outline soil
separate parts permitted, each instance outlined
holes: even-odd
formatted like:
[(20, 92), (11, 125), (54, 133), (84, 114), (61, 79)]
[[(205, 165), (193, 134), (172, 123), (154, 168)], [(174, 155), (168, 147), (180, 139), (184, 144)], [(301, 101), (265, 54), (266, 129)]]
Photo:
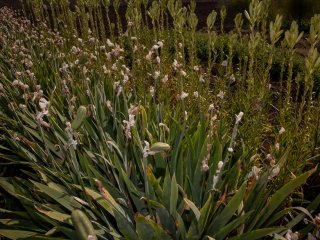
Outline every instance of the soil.
[(20, 1), (14, 0), (0, 0), (0, 8), (5, 6), (10, 7), (14, 9), (18, 9), (21, 8), (21, 4)]

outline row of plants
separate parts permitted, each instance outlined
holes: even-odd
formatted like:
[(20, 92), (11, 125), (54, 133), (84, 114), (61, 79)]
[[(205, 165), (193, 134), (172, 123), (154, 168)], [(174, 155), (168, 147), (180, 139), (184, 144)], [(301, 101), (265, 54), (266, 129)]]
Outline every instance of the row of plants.
[[(295, 47), (303, 35), (294, 21), (285, 33), (281, 26), (282, 19), (279, 15), (273, 22), (268, 22), (267, 1), (253, 0), (245, 13), (236, 15), (234, 31), (225, 34), (222, 26), (218, 33), (214, 26), (220, 17), (221, 27), (227, 10), (214, 11), (208, 16), (206, 33), (197, 32), (197, 19), (194, 0), (186, 8), (178, 1), (128, 1), (125, 26), (119, 14), (120, 1), (79, 1), (72, 12), (67, 0), (45, 1), (23, 1), (24, 11), (18, 14), (7, 8), (0, 9), (0, 156), (1, 160), (0, 195), (0, 235), (10, 239), (267, 239), (316, 239), (319, 235), (319, 213), (320, 195), (316, 192), (318, 177), (320, 108), (315, 79), (319, 70), (320, 58), (317, 50), (320, 30), (320, 15), (311, 19), (308, 54), (304, 57), (295, 55)], [(112, 22), (108, 13), (112, 7), (116, 13), (116, 21)], [(243, 27), (246, 20), (250, 29)]]

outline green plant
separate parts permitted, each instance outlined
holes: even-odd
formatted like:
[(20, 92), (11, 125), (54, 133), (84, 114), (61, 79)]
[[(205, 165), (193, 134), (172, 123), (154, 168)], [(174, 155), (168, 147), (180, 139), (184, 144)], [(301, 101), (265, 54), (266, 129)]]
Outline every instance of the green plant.
[[(270, 42), (266, 42), (263, 32), (267, 25), (261, 1), (253, 1), (245, 15), (250, 22), (250, 35), (242, 35), (242, 23), (240, 15), (236, 18), (237, 33), (219, 35), (213, 30), (217, 14), (212, 11), (207, 20), (208, 33), (196, 33), (197, 20), (194, 2), (188, 7), (182, 7), (178, 1), (155, 2), (149, 6), (147, 1), (131, 1), (127, 10), (127, 30), (123, 33), (119, 15), (120, 1), (113, 1), (117, 22), (112, 24), (97, 1), (79, 1), (75, 12), (70, 12), (66, 1), (50, 1), (48, 6), (38, 0), (23, 2), (35, 12), (33, 23), (5, 8), (0, 10), (0, 157), (3, 161), (0, 168), (3, 173), (0, 179), (2, 209), (0, 221), (0, 235), (13, 239), (151, 239), (261, 239), (271, 237), (280, 238), (291, 233), (290, 229), (299, 229), (303, 237), (309, 232), (317, 233), (315, 222), (320, 197), (305, 199), (302, 187), (317, 169), (313, 161), (318, 158), (319, 101), (312, 93), (319, 62), (318, 52), (312, 47), (307, 58), (298, 57), (295, 61), (294, 46), (298, 37), (294, 24), (284, 41), (289, 45), (289, 52), (278, 53), (277, 42), (281, 40), (281, 16), (270, 24)], [(279, 99), (279, 106), (289, 100), (291, 108), (286, 112), (276, 104), (273, 98), (278, 92), (268, 85), (275, 83), (269, 77), (275, 64), (280, 64), (280, 73), (297, 82), (304, 101), (295, 98)], [(143, 6), (151, 18), (153, 29), (146, 27), (147, 15), (136, 11)], [(165, 29), (164, 18), (167, 13), (172, 17), (173, 30)], [(306, 215), (311, 222), (301, 230), (300, 223)], [(105, 23), (110, 36), (100, 36)], [(61, 21), (66, 24), (68, 31), (61, 29)], [(310, 41), (316, 45), (316, 34)], [(53, 19), (45, 17), (49, 10)], [(110, 6), (109, 1), (104, 1), (104, 7)], [(105, 17), (107, 22), (97, 22)], [(290, 59), (288, 67), (284, 62)]]

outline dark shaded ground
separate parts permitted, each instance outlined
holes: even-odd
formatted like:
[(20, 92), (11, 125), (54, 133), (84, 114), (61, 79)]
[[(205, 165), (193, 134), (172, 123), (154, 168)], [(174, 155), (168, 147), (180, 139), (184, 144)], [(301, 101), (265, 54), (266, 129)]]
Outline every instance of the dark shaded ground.
[[(228, 11), (227, 13), (227, 17), (225, 22), (225, 26), (226, 30), (231, 30), (233, 27), (233, 19), (238, 11), (234, 10), (236, 9), (229, 8), (227, 8), (231, 6), (231, 1), (229, 0), (201, 0), (197, 3), (196, 12), (199, 21), (198, 26), (200, 30), (206, 26), (206, 21), (207, 17), (212, 10), (216, 10), (218, 12), (223, 4), (226, 6)], [(6, 6), (10, 7), (14, 9), (20, 9), (21, 5), (20, 1), (16, 0), (0, 0), (0, 8), (4, 6)], [(126, 5), (121, 5), (119, 11), (120, 16), (124, 16), (125, 16), (126, 9)], [(111, 21), (115, 20), (115, 14), (113, 14), (113, 10), (112, 8), (110, 9)], [(217, 26), (219, 25), (219, 21), (217, 21)], [(184, 5), (188, 5), (185, 2)], [(123, 21), (124, 20), (126, 19), (123, 17)]]
[(15, 0), (0, 0), (0, 8), (6, 6), (10, 7), (14, 9), (17, 9), (21, 7), (21, 5), (19, 1)]

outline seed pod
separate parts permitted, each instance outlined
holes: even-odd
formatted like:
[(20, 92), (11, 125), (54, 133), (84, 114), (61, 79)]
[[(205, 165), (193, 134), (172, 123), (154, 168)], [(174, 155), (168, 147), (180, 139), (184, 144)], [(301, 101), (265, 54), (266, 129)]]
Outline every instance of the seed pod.
[(87, 239), (93, 240), (97, 240), (97, 235), (96, 237), (95, 231), (89, 219), (88, 218), (85, 213), (78, 209), (76, 210), (74, 210), (71, 215), (72, 222), (76, 230), (77, 234), (79, 240), (89, 240)]
[(142, 135), (144, 138), (146, 131), (146, 130), (148, 127), (148, 119), (147, 114), (145, 109), (141, 104), (140, 106), (141, 121), (142, 125), (141, 127), (142, 129)]
[(77, 111), (77, 112), (76, 116), (71, 125), (72, 129), (77, 130), (83, 123), (86, 118), (87, 112), (87, 110), (85, 106), (80, 106)]
[(146, 128), (148, 123), (148, 119), (147, 114), (145, 109), (141, 104), (140, 109), (140, 111), (142, 120), (142, 124), (144, 128)]
[(155, 152), (164, 152), (169, 151), (171, 147), (170, 146), (169, 144), (161, 142), (156, 142), (158, 143), (155, 143), (151, 146), (150, 151)]

